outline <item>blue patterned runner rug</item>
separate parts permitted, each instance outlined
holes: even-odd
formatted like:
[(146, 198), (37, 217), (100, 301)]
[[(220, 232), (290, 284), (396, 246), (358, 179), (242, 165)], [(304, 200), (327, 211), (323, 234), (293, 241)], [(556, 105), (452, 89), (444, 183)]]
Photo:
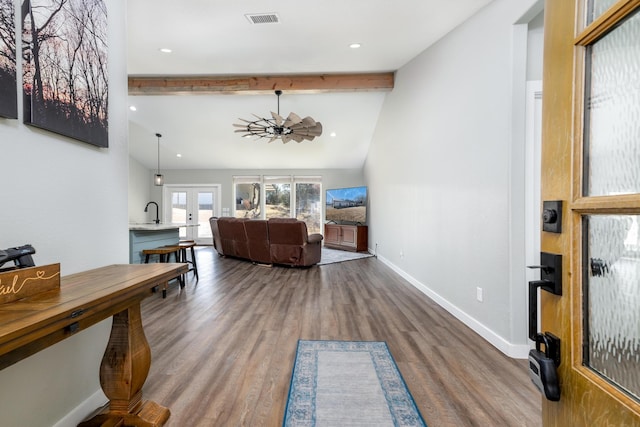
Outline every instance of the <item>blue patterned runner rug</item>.
[(426, 426), (385, 342), (323, 341), (313, 341), (299, 340), (297, 350), (283, 425), (285, 427), (323, 427), (327, 426), (346, 427), (358, 426), (363, 427), (385, 427)]

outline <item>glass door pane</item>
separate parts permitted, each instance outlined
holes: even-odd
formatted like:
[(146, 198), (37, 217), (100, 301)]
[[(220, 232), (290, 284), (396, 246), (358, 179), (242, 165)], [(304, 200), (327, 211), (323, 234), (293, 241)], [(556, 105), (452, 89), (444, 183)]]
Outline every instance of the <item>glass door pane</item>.
[(586, 239), (583, 264), (586, 270), (584, 274), (585, 324), (583, 341), (585, 345), (584, 364), (637, 399), (640, 399), (640, 245), (639, 232), (640, 216), (624, 215), (591, 215), (584, 218), (584, 235)]
[(585, 99), (585, 153), (584, 196), (616, 195), (640, 193), (640, 103), (640, 12), (635, 14), (591, 45), (587, 47), (587, 75)]
[[(171, 201), (169, 222), (177, 224), (186, 224), (187, 220), (187, 191), (182, 191), (174, 190), (169, 194), (171, 195), (170, 199)], [(180, 239), (186, 239), (186, 228), (182, 227), (179, 230), (179, 235)]]
[[(602, 214), (583, 215), (582, 253), (583, 271), (583, 363), (626, 394), (640, 401), (640, 256), (638, 230), (640, 215), (613, 214), (610, 209)], [(640, 54), (640, 14), (636, 11), (586, 47), (583, 150), (584, 158), (583, 195), (596, 199), (603, 212), (608, 206), (601, 196), (640, 194)], [(590, 2), (595, 13), (610, 6), (610, 2), (602, 0)]]
[(197, 206), (195, 210), (197, 213), (196, 217), (198, 225), (196, 235), (197, 235), (196, 240), (211, 239), (212, 235), (209, 219), (214, 216), (215, 196), (214, 191), (198, 191), (196, 201), (197, 199)]
[(589, 24), (595, 20), (599, 17), (619, 0), (590, 0), (588, 3), (587, 20), (587, 24)]

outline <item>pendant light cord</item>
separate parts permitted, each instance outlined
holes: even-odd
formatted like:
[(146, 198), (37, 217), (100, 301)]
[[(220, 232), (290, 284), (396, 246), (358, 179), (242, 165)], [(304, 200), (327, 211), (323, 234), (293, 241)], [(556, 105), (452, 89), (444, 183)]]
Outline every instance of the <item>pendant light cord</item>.
[(157, 149), (158, 153), (157, 160), (157, 173), (159, 176), (160, 172), (160, 148), (159, 143), (160, 145), (160, 139), (162, 135), (158, 133), (156, 133), (156, 135), (158, 139)]

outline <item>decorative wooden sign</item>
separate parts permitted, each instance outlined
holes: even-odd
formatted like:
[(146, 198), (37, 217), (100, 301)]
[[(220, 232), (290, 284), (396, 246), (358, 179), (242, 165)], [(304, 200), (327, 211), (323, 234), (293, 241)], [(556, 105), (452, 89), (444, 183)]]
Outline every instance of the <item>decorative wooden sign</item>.
[(12, 270), (0, 273), (0, 304), (11, 302), (20, 299), (39, 293), (55, 289), (60, 287), (60, 263)]

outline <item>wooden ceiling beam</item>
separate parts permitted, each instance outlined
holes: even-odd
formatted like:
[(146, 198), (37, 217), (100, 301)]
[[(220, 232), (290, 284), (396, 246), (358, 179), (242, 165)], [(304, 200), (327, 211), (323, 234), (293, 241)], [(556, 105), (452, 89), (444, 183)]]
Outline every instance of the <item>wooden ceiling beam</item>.
[(271, 94), (277, 89), (289, 94), (296, 93), (348, 92), (361, 91), (391, 91), (394, 86), (394, 73), (390, 72), (380, 73), (297, 75), (250, 76), (186, 76), (142, 77), (129, 76), (128, 81), (129, 95), (161, 95), (234, 94)]

